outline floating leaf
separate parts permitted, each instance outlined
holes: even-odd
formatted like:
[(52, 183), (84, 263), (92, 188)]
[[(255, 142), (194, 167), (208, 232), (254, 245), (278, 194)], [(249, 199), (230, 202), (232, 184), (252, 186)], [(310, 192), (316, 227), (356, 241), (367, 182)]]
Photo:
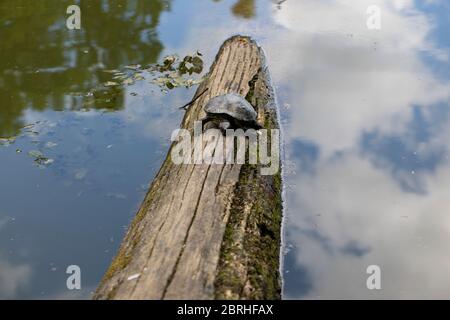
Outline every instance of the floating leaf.
[(144, 80), (145, 79), (144, 76), (140, 75), (142, 74), (137, 73), (133, 75), (133, 79), (136, 81)]
[(151, 73), (157, 71), (158, 71), (159, 66), (157, 65), (149, 65), (151, 66), (147, 66), (144, 70)]
[(163, 60), (163, 62), (166, 64), (171, 64), (175, 63), (178, 59), (178, 56), (176, 55), (170, 55), (166, 56)]
[(136, 70), (140, 69), (141, 67), (142, 66), (138, 64), (136, 65), (129, 65), (124, 67), (125, 69)]
[(37, 150), (32, 150), (28, 152), (28, 156), (29, 155), (32, 157), (36, 158), (43, 157), (43, 156), (42, 152), (41, 152)]
[(116, 69), (111, 69), (113, 70), (102, 70), (103, 72), (108, 73), (116, 73), (120, 72), (120, 71)]
[(196, 56), (197, 57), (193, 57), (192, 62), (192, 63), (194, 67), (195, 72), (198, 73), (202, 72), (203, 68), (203, 61), (200, 57)]
[(128, 78), (126, 79), (121, 83), (125, 85), (130, 85), (134, 84), (134, 80), (132, 78)]
[(170, 81), (167, 81), (165, 84), (168, 89), (172, 89), (176, 87), (176, 85)]
[[(95, 100), (93, 98), (92, 100), (88, 100), (84, 102), (83, 101), (83, 106), (86, 107), (87, 107), (91, 106), (95, 104)], [(85, 108), (82, 109), (86, 110)], [(81, 108), (80, 111), (82, 111)]]
[(118, 80), (123, 80), (129, 77), (127, 76), (129, 75), (123, 74), (119, 74), (121, 75), (116, 75), (111, 79)]
[(46, 158), (45, 159), (41, 159), (39, 162), (40, 165), (49, 165), (53, 163), (54, 161), (54, 159)]
[(22, 127), (21, 129), (23, 130), (30, 129), (36, 125), (33, 123), (30, 124), (28, 124)]
[(52, 164), (54, 161), (55, 160), (45, 157), (40, 151), (36, 150), (32, 150), (28, 152), (28, 155), (34, 158), (34, 162), (39, 166), (44, 166)]
[(188, 73), (191, 75), (192, 73), (196, 73), (198, 74), (202, 72), (203, 70), (203, 61), (199, 56), (195, 55), (193, 56), (187, 55), (180, 64), (177, 70), (181, 73), (179, 74), (184, 74)]
[(160, 65), (159, 67), (160, 72), (168, 71), (170, 70), (174, 70), (173, 64), (174, 65), (178, 60), (178, 56), (174, 55), (168, 55), (170, 56), (166, 56), (163, 60), (163, 65)]
[(3, 138), (0, 138), (0, 146), (8, 146), (14, 143), (17, 137), (15, 136), (11, 137)]

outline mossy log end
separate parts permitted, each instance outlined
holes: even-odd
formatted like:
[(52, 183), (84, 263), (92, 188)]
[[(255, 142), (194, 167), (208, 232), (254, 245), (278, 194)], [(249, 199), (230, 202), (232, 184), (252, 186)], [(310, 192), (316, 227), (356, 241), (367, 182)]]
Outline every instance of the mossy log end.
[[(111, 264), (95, 294), (93, 299), (281, 299), (281, 283), (279, 271), (282, 209), (281, 172), (271, 176), (260, 175), (260, 164), (197, 164), (175, 165), (170, 159), (170, 149), (168, 155), (150, 188), (122, 243), (118, 253)], [(192, 130), (194, 122), (203, 116), (202, 106), (211, 98), (218, 95), (233, 92), (239, 93), (252, 103), (258, 114), (258, 120), (267, 129), (279, 128), (274, 95), (262, 50), (248, 37), (234, 36), (223, 43), (206, 79), (198, 88), (196, 96), (208, 88), (207, 92), (189, 107), (180, 127)]]

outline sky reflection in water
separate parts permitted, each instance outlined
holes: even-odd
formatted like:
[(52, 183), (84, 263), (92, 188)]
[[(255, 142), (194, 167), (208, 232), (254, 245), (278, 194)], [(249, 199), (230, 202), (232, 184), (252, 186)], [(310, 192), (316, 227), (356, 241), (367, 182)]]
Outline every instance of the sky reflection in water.
[[(77, 50), (97, 48), (87, 63), (78, 62), (74, 68), (75, 76), (70, 80), (66, 70), (59, 78), (52, 72), (39, 87), (21, 82), (6, 85), (2, 77), (0, 132), (15, 135), (20, 125), (44, 119), (50, 124), (39, 136), (42, 146), (56, 162), (47, 168), (38, 170), (26, 153), (16, 154), (15, 149), (37, 149), (31, 138), (19, 138), (14, 145), (0, 149), (0, 284), (0, 297), (65, 298), (89, 297), (117, 248), (125, 228), (138, 206), (151, 179), (165, 156), (171, 131), (177, 127), (182, 116), (176, 109), (192, 96), (193, 90), (177, 89), (165, 95), (144, 82), (125, 88), (112, 108), (115, 113), (105, 113), (94, 107), (90, 112), (75, 112), (68, 97), (72, 91), (86, 92), (103, 80), (101, 73), (84, 71), (100, 62), (110, 69), (133, 63), (153, 63), (166, 54), (177, 53), (181, 56), (201, 50), (208, 66), (222, 41), (232, 34), (240, 33), (253, 35), (265, 49), (278, 96), (285, 148), (285, 227), (284, 298), (448, 298), (450, 294), (450, 256), (447, 245), (450, 239), (449, 193), (450, 189), (449, 136), (450, 67), (448, 62), (450, 43), (448, 36), (450, 5), (445, 1), (377, 1), (319, 0), (287, 1), (279, 6), (270, 1), (167, 1), (151, 8), (132, 27), (120, 19), (139, 7), (135, 1), (113, 16), (119, 21), (111, 23), (106, 32), (93, 33), (89, 43), (84, 36), (71, 41)], [(65, 266), (76, 263), (82, 267), (84, 288), (80, 294), (65, 290)], [(382, 291), (369, 291), (366, 287), (366, 267), (372, 264), (380, 265), (382, 272)], [(382, 30), (367, 30), (365, 11), (372, 3), (382, 7)], [(66, 60), (52, 57), (50, 67), (30, 57), (19, 63), (17, 78), (24, 69), (65, 66)], [(4, 50), (2, 40), (1, 61), (12, 61), (19, 44), (11, 45)], [(86, 16), (86, 28), (93, 30), (99, 7)], [(56, 98), (43, 98), (41, 107), (34, 106), (44, 92), (51, 92)], [(17, 102), (17, 97), (30, 97), (6, 112), (5, 105)], [(41, 40), (49, 47), (59, 37)], [(44, 143), (49, 141), (59, 144), (47, 150)], [(141, 34), (138, 38), (125, 39), (128, 34)], [(55, 31), (54, 35), (67, 36), (63, 31)], [(133, 30), (120, 32), (121, 25)], [(106, 63), (98, 57), (111, 57)], [(8, 64), (3, 70), (15, 70)]]

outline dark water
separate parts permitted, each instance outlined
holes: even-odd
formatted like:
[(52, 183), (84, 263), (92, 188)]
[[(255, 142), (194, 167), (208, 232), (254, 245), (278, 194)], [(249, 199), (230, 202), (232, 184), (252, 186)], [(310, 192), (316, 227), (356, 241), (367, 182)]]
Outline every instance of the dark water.
[[(285, 190), (284, 253), (284, 298), (450, 298), (450, 200), (450, 138), (450, 39), (448, 35), (450, 7), (447, 1), (375, 1), (323, 0), (285, 1), (243, 0), (61, 1), (3, 0), (0, 5), (0, 138), (0, 159), (0, 298), (88, 298), (97, 285), (115, 252), (126, 229), (167, 151), (171, 132), (178, 126), (183, 114), (177, 108), (192, 98), (195, 88), (176, 88), (165, 93), (147, 78), (130, 85), (103, 87), (112, 75), (103, 71), (137, 64), (150, 66), (169, 54), (187, 55), (201, 50), (207, 70), (222, 41), (236, 33), (252, 35), (265, 49), (278, 96), (283, 129)], [(82, 291), (69, 291), (66, 287), (66, 266), (79, 265), (82, 271)], [(382, 15), (381, 31), (366, 28), (366, 8), (374, 3), (380, 6)], [(66, 9), (71, 3), (81, 6), (81, 30), (67, 30)], [(382, 290), (368, 290), (366, 269), (370, 264), (381, 267)]]

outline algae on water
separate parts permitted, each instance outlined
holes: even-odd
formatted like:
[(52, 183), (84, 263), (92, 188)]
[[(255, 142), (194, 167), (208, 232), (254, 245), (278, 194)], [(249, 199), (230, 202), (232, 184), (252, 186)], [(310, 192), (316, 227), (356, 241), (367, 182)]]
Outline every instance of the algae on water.
[(202, 73), (204, 65), (201, 52), (197, 51), (194, 55), (186, 55), (183, 59), (176, 55), (169, 55), (163, 58), (162, 62), (144, 67), (138, 64), (126, 66), (121, 70), (117, 69), (109, 70), (103, 70), (104, 72), (112, 74), (112, 79), (103, 84), (104, 87), (115, 87), (121, 85), (132, 85), (137, 81), (145, 80), (147, 75), (151, 78), (150, 82), (158, 86), (162, 91), (170, 90), (179, 87), (189, 88), (202, 82), (203, 77), (192, 77), (192, 75)]

